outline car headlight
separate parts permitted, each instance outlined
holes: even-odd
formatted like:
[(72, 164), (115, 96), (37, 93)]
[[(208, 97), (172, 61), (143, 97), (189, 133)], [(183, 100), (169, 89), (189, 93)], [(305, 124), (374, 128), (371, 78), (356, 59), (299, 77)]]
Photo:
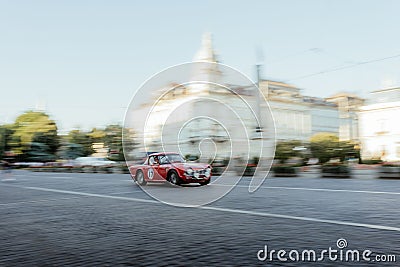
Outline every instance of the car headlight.
[(191, 175), (193, 175), (194, 172), (192, 168), (188, 168), (190, 169), (186, 169), (186, 174)]
[(205, 174), (208, 178), (211, 174), (211, 169), (209, 166), (207, 169), (206, 167)]

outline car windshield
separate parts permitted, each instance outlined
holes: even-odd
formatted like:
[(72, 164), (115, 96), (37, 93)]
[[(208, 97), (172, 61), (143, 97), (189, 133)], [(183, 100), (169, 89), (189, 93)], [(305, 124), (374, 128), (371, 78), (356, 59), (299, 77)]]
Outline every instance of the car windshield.
[(186, 161), (182, 158), (182, 156), (178, 154), (177, 154), (169, 154), (165, 155), (167, 156), (169, 162), (172, 163), (182, 163)]

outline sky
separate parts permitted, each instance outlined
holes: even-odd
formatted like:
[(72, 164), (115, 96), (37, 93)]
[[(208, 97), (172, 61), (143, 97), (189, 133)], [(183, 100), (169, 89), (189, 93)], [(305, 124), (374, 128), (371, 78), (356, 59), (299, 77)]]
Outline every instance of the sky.
[(12, 1), (0, 0), (0, 124), (13, 122), (18, 115), (28, 110), (43, 109), (55, 120), (62, 133), (76, 128), (88, 129), (114, 123), (123, 123), (125, 112), (135, 91), (149, 78), (158, 72), (170, 66), (191, 61), (201, 44), (201, 37), (204, 32), (212, 32), (214, 47), (220, 62), (229, 65), (255, 79), (255, 64), (262, 60), (262, 78), (287, 82), (301, 88), (304, 95), (327, 97), (338, 92), (350, 92), (368, 98), (371, 91), (400, 85), (400, 37), (398, 28), (400, 24), (400, 1), (381, 0), (369, 1), (355, 0), (241, 1), (59, 1)]

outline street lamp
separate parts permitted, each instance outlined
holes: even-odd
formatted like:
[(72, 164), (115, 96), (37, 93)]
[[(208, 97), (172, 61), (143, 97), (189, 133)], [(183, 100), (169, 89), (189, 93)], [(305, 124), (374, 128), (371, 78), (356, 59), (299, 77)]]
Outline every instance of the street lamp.
[(260, 81), (260, 73), (262, 64), (261, 63), (257, 63), (256, 65), (257, 81), (257, 85), (255, 94), (256, 100), (256, 122), (255, 133), (252, 139), (255, 140), (259, 139), (263, 139), (262, 134), (263, 130), (261, 116), (261, 110)]

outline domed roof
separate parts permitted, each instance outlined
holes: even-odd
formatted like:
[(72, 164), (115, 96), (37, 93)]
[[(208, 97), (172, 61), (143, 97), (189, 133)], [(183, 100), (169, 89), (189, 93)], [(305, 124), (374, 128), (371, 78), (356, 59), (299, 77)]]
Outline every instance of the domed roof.
[(196, 62), (217, 62), (216, 56), (212, 46), (212, 37), (211, 33), (207, 32), (203, 34), (201, 47), (197, 53), (196, 53), (194, 58), (193, 61)]

